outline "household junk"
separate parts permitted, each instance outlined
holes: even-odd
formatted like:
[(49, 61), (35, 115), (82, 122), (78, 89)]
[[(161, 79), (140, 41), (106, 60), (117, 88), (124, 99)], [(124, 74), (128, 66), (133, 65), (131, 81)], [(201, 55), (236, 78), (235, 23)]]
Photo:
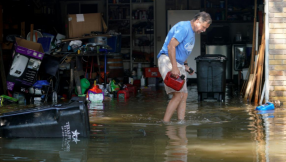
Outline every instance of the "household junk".
[(104, 99), (104, 91), (103, 93), (102, 88), (101, 90), (97, 84), (96, 86), (96, 81), (94, 81), (94, 86), (90, 89), (88, 91), (86, 96), (86, 100), (92, 102), (102, 102)]

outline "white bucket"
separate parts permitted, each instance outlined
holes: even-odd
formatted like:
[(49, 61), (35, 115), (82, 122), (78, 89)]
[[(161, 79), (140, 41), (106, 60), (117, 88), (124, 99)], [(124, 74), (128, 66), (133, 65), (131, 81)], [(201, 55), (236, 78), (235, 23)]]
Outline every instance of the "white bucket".
[(242, 70), (243, 80), (247, 80), (248, 78), (248, 68), (245, 68)]

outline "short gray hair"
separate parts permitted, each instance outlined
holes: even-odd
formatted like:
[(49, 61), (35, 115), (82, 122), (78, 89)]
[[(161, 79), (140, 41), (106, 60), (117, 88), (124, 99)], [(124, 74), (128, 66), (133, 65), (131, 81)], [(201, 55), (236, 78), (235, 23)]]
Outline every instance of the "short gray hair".
[(212, 20), (210, 14), (207, 13), (203, 11), (198, 13), (194, 16), (193, 20), (196, 21), (194, 20), (199, 20), (201, 22), (207, 22), (209, 24), (213, 23), (212, 22)]

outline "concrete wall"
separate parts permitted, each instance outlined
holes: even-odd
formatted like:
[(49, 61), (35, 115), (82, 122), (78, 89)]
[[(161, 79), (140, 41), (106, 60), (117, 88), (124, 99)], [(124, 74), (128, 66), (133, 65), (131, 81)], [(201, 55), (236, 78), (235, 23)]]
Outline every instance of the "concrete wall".
[(286, 102), (286, 46), (286, 1), (280, 0), (269, 0), (269, 86), (270, 84), (269, 99), (270, 101), (279, 100), (282, 102)]

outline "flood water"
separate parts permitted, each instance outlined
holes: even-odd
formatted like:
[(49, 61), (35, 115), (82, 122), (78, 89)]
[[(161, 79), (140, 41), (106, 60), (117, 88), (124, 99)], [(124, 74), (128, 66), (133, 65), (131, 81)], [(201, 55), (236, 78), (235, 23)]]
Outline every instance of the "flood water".
[[(255, 106), (244, 102), (235, 89), (229, 85), (227, 89), (225, 102), (222, 103), (212, 99), (207, 99), (200, 102), (197, 101), (197, 85), (188, 86), (189, 92), (187, 101), (186, 118), (187, 122), (184, 124), (176, 124), (176, 114), (174, 114), (172, 120), (174, 123), (170, 125), (165, 125), (161, 123), (169, 98), (162, 88), (158, 89), (151, 88), (143, 90), (135, 96), (131, 96), (127, 101), (114, 99), (101, 104), (97, 104), (89, 105), (90, 127), (91, 127), (90, 138), (82, 138), (77, 141), (68, 141), (61, 138), (26, 138), (10, 139), (0, 138), (0, 161), (11, 161), (20, 162), (24, 161), (37, 162), (55, 162), (59, 161), (72, 162), (169, 162), (216, 162), (220, 161), (235, 162), (282, 162), (286, 161), (285, 150), (286, 152), (286, 112), (283, 107), (277, 108), (273, 111), (263, 113), (255, 111)], [(2, 113), (21, 108), (5, 106), (0, 108)]]

